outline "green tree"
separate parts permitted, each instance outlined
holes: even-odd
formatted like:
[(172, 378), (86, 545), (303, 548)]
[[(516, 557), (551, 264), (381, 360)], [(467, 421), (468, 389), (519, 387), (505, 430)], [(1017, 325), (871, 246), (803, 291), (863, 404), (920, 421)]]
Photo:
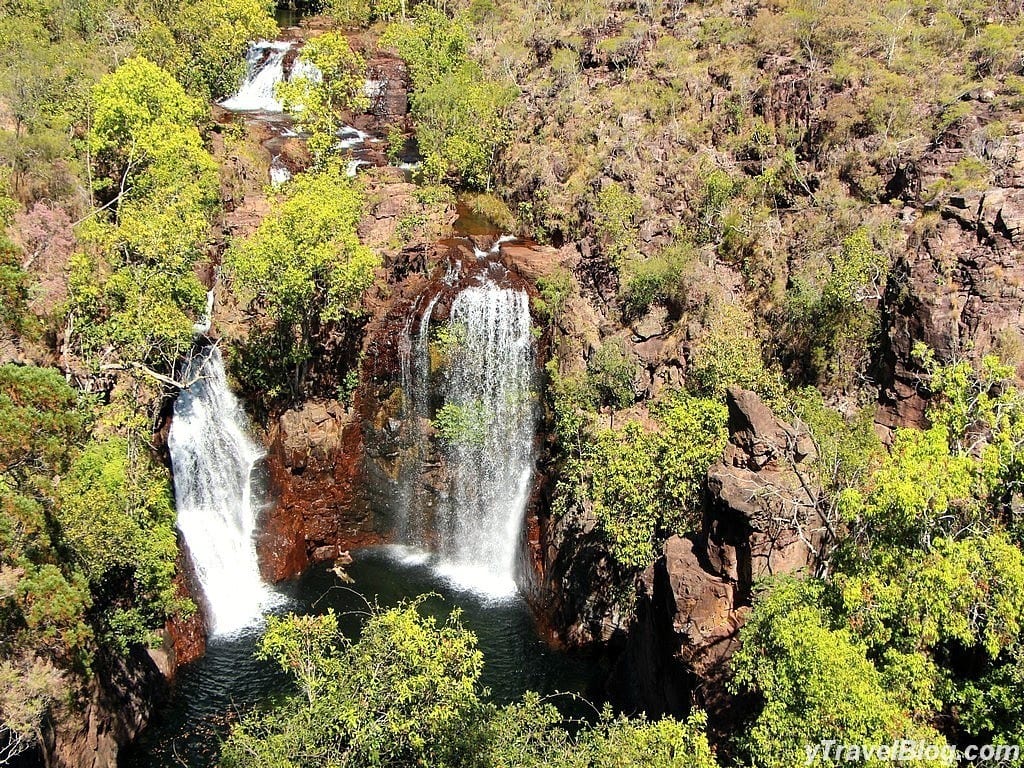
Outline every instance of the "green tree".
[(614, 408), (625, 408), (632, 404), (636, 398), (634, 383), (636, 372), (636, 364), (621, 339), (612, 339), (604, 342), (594, 353), (588, 363), (588, 377), (602, 404)]
[(508, 138), (508, 124), (503, 112), (514, 97), (514, 91), (488, 79), (475, 63), (467, 62), (415, 91), (413, 98), (413, 109), (418, 144), (424, 159), (424, 172), (428, 178), (439, 182), (454, 177), (475, 188), (490, 189), (492, 172), (498, 151)]
[(699, 521), (701, 500), (706, 472), (725, 447), (727, 410), (723, 404), (678, 393), (670, 394), (653, 408), (657, 429), (648, 429), (637, 422), (630, 422), (620, 429), (601, 430), (584, 441), (578, 458), (571, 459), (566, 474), (572, 485), (562, 488), (577, 505), (592, 509), (607, 543), (609, 553), (618, 564), (627, 569), (641, 569), (654, 560), (657, 541), (675, 533), (686, 533), (695, 530)]
[(94, 90), (92, 124), (88, 139), (98, 173), (97, 187), (108, 196), (114, 215), (93, 217), (81, 232), (90, 247), (73, 258), (68, 280), (70, 324), (81, 350), (93, 361), (119, 360), (154, 365), (168, 372), (192, 342), (194, 321), (204, 306), (205, 291), (195, 276), (194, 265), (202, 258), (209, 225), (219, 195), (216, 168), (194, 124), (205, 115), (205, 106), (190, 97), (169, 74), (145, 59), (133, 58), (99, 81)]
[(432, 422), (435, 433), (442, 442), (449, 445), (460, 444), (481, 445), (485, 442), (489, 426), (492, 418), (483, 402), (477, 401), (469, 404), (445, 403), (437, 412)]
[(331, 155), (337, 152), (338, 131), (344, 126), (341, 113), (352, 110), (364, 110), (370, 105), (364, 90), (366, 63), (362, 57), (351, 49), (347, 39), (341, 33), (328, 33), (312, 39), (304, 45), (300, 53), (300, 60), (316, 67), (317, 73), (295, 77), (276, 86), (276, 95), (301, 129), (310, 134), (308, 145), (311, 153), (318, 164), (323, 165)]
[(556, 708), (531, 692), (520, 701), (502, 708), (488, 702), (479, 681), (483, 660), (474, 635), (462, 626), (457, 609), (443, 623), (420, 613), (424, 597), (388, 610), (373, 608), (357, 642), (339, 634), (335, 615), (271, 617), (258, 654), (275, 661), (296, 680), (298, 692), (273, 711), (251, 714), (235, 727), (225, 745), (221, 764), (227, 768), (344, 765), (360, 768), (414, 765), (511, 768), (717, 768), (705, 732), (706, 718), (697, 712), (685, 721), (630, 719), (603, 712), (598, 724), (567, 730)]
[(414, 86), (418, 89), (438, 80), (445, 74), (456, 69), (466, 61), (469, 45), (469, 34), (467, 25), (464, 20), (450, 17), (441, 10), (431, 4), (418, 4), (409, 20), (389, 25), (381, 39), (380, 46), (394, 48), (410, 68)]
[(234, 92), (241, 81), (245, 66), (243, 55), (251, 42), (262, 39), (274, 39), (277, 35), (277, 26), (273, 15), (275, 4), (272, 0), (199, 0), (183, 3), (170, 23), (180, 50), (181, 65), (179, 76), (183, 84), (192, 93), (205, 99), (215, 99)]
[(731, 385), (755, 391), (772, 407), (783, 405), (785, 385), (776, 366), (765, 364), (761, 343), (750, 327), (751, 319), (746, 311), (736, 305), (728, 304), (718, 308), (713, 320), (703, 336), (699, 338), (690, 357), (687, 372), (687, 386), (698, 395), (721, 398)]
[[(288, 357), (296, 362), (291, 390), (295, 396), (303, 387), (310, 349), (333, 323), (359, 313), (363, 294), (373, 283), (375, 271), (380, 265), (379, 257), (359, 241), (355, 230), (362, 213), (363, 196), (347, 177), (343, 165), (332, 163), (321, 171), (302, 173), (286, 184), (272, 204), (271, 212), (250, 237), (234, 243), (225, 257), (225, 266), (233, 281), (233, 288), (244, 300), (263, 307), (282, 331), (281, 338), (288, 350)], [(279, 393), (286, 388), (279, 383), (274, 387)], [(273, 364), (274, 360), (264, 356), (266, 363)]]
[(636, 254), (638, 241), (638, 218), (641, 212), (641, 202), (637, 196), (627, 191), (620, 182), (612, 182), (602, 188), (596, 198), (594, 217), (597, 230), (602, 237), (605, 255), (612, 264), (620, 267), (627, 258)]
[(244, 766), (314, 766), (347, 764), (352, 766), (465, 765), (462, 757), (472, 753), (481, 737), (484, 711), (479, 680), (483, 660), (473, 635), (462, 627), (457, 610), (443, 624), (420, 614), (421, 599), (390, 610), (377, 610), (367, 619), (358, 642), (339, 634), (334, 613), (319, 616), (271, 618), (259, 652), (296, 677), (300, 692), (277, 713), (250, 716), (236, 727), (225, 746), (222, 764), (229, 768)]
[[(849, 630), (833, 628), (819, 606), (824, 588), (820, 581), (778, 580), (769, 591), (761, 595), (752, 614), (741, 631), (741, 647), (731, 661), (733, 676), (730, 686), (735, 693), (755, 693), (762, 703), (749, 726), (737, 729), (736, 741), (744, 758), (757, 768), (805, 764), (808, 748), (830, 739), (842, 744), (883, 745), (904, 738), (926, 739), (928, 743), (944, 744), (938, 733), (909, 719), (884, 678), (867, 657), (865, 648)], [(830, 765), (823, 754), (806, 764)], [(884, 765), (877, 761), (867, 761), (866, 765)]]
[(114, 643), (125, 649), (134, 644), (150, 642), (149, 629), (173, 614), (192, 608), (178, 598), (174, 579), (178, 554), (172, 493), (167, 475), (153, 465), (148, 454), (129, 450), (128, 440), (119, 437), (102, 441), (91, 441), (74, 460), (58, 489), (56, 519), (60, 526), (62, 542), (72, 554), (102, 600), (112, 602), (102, 619)]

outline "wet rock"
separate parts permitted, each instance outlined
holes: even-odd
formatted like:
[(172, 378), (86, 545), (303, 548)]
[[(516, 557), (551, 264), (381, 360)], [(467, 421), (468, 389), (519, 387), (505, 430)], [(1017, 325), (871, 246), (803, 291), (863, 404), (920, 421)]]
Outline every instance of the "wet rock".
[(372, 89), (370, 111), (378, 117), (388, 120), (404, 117), (408, 112), (409, 103), (408, 96), (410, 82), (408, 69), (403, 61), (394, 57), (379, 56), (369, 60), (367, 64), (368, 80), (376, 86)]
[(196, 606), (196, 610), (189, 616), (169, 619), (164, 629), (165, 637), (164, 649), (168, 654), (168, 679), (172, 678), (180, 665), (187, 664), (203, 655), (209, 630), (206, 620), (206, 607), (201, 588), (192, 565), (183, 539), (179, 537), (180, 545), (175, 585), (177, 597), (191, 599)]

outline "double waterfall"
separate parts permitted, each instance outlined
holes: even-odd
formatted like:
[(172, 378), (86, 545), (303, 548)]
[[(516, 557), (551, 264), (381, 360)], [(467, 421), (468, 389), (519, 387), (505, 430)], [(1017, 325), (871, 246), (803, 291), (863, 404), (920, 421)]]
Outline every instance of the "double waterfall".
[[(534, 462), (533, 443), (536, 423), (535, 364), (528, 295), (524, 292), (503, 287), (489, 278), (463, 289), (452, 300), (448, 320), (432, 329), (431, 317), (439, 296), (428, 302), (418, 324), (409, 319), (401, 346), (407, 419), (423, 425), (428, 417), (446, 414), (458, 424), (439, 444), (442, 469), (432, 496), (418, 490), (424, 455), (421, 445), (416, 452), (420, 464), (407, 479), (400, 512), (399, 537), (417, 552), (427, 554), (436, 571), (457, 586), (491, 597), (504, 597), (516, 592), (516, 573), (523, 544), (523, 523)], [(426, 440), (420, 429), (413, 439)]]
[[(534, 439), (537, 413), (534, 350), (528, 295), (481, 276), (459, 291), (451, 283), (423, 304), (423, 314), (408, 319), (401, 345), (406, 424), (411, 424), (412, 472), (406, 475), (397, 538), (452, 585), (495, 599), (513, 595), (523, 543), (523, 523), (534, 462)], [(232, 633), (257, 621), (274, 596), (260, 576), (254, 538), (261, 498), (254, 475), (263, 453), (250, 437), (244, 411), (228, 387), (223, 361), (216, 345), (200, 350), (185, 374), (192, 383), (176, 399), (168, 443), (174, 471), (177, 520), (201, 586), (213, 634)], [(431, 319), (438, 305), (447, 307), (448, 319), (434, 324)], [(431, 441), (431, 420), (440, 434)]]
[(228, 387), (222, 356), (214, 345), (201, 351), (185, 373), (193, 382), (175, 401), (168, 445), (173, 466), (178, 527), (184, 537), (203, 592), (214, 635), (235, 632), (259, 619), (272, 594), (260, 576), (254, 539), (259, 506), (254, 488), (254, 471), (263, 454), (248, 435), (245, 413)]

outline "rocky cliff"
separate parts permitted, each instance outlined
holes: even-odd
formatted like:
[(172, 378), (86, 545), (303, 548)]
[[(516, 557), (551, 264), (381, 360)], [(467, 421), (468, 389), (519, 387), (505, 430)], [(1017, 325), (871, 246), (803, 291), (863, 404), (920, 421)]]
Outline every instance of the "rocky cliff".
[(635, 621), (630, 625), (626, 647), (612, 683), (617, 697), (631, 705), (666, 712), (683, 711), (696, 697), (703, 706), (722, 706), (706, 697), (722, 697), (723, 666), (737, 645), (738, 633), (750, 608), (754, 582), (770, 575), (810, 572), (827, 531), (817, 508), (820, 489), (814, 478), (815, 450), (806, 426), (784, 422), (773, 414), (755, 393), (734, 388), (728, 391), (729, 439), (723, 458), (709, 469), (707, 510), (701, 530), (686, 536), (673, 535), (666, 541), (660, 557), (641, 574)]
[(118, 752), (144, 728), (155, 709), (167, 694), (167, 679), (173, 671), (173, 652), (170, 648), (170, 638), (165, 638), (164, 649), (149, 652), (137, 647), (125, 658), (104, 655), (96, 660), (95, 673), (81, 688), (71, 701), (65, 703), (53, 713), (43, 732), (43, 757), (46, 768), (110, 768), (117, 765)]

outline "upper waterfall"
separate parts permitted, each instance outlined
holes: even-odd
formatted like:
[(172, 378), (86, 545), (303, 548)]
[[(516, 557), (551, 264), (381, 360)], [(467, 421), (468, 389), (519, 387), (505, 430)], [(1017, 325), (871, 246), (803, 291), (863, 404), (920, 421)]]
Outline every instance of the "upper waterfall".
[(230, 110), (244, 111), (280, 112), (284, 109), (275, 96), (275, 86), (285, 79), (284, 61), (293, 44), (289, 42), (275, 41), (260, 41), (251, 45), (246, 55), (246, 74), (236, 94), (220, 102), (222, 106)]
[(398, 533), (405, 543), (430, 552), (436, 570), (456, 585), (484, 595), (500, 597), (516, 593), (516, 575), (523, 543), (523, 523), (533, 470), (536, 417), (534, 348), (527, 292), (505, 288), (489, 278), (459, 291), (452, 301), (447, 322), (435, 327), (431, 337), (431, 316), (439, 296), (428, 302), (415, 331), (413, 322), (407, 325), (408, 340), (402, 344), (402, 352), (412, 358), (403, 364), (408, 416), (419, 422), (432, 415), (441, 434), (439, 442), (444, 467), (437, 498), (429, 501), (414, 491), (406, 492), (404, 516)]
[(196, 380), (179, 394), (174, 406), (168, 442), (173, 468), (178, 526), (184, 537), (203, 590), (213, 634), (229, 633), (245, 627), (258, 619), (272, 594), (259, 574), (254, 535), (259, 505), (254, 494), (254, 467), (263, 454), (247, 434), (247, 420), (241, 406), (228, 387), (220, 350), (212, 345), (193, 361), (186, 375)]

